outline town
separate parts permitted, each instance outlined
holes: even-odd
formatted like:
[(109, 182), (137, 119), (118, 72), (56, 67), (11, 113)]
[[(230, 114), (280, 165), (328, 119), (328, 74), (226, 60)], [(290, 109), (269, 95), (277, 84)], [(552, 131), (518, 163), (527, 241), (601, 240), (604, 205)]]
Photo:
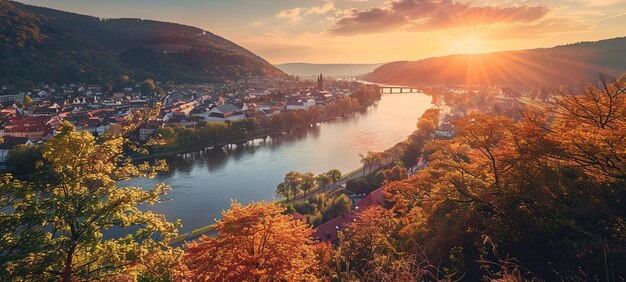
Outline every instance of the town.
[(308, 110), (315, 107), (325, 107), (333, 104), (337, 101), (352, 94), (358, 84), (348, 81), (326, 80), (321, 73), (316, 81), (302, 81), (298, 78), (268, 78), (250, 77), (231, 84), (219, 83), (212, 84), (208, 83), (195, 85), (147, 80), (137, 83), (130, 81), (128, 77), (122, 77), (120, 85), (75, 83), (65, 84), (49, 84), (41, 83), (28, 90), (19, 90), (13, 85), (2, 86), (0, 96), (1, 107), (0, 112), (0, 135), (3, 139), (0, 149), (0, 163), (6, 162), (10, 150), (17, 145), (33, 145), (42, 143), (56, 134), (56, 130), (63, 121), (71, 122), (78, 130), (91, 132), (95, 137), (104, 134), (115, 125), (126, 121), (134, 110), (148, 109), (160, 105), (159, 112), (157, 116), (138, 127), (129, 138), (144, 143), (150, 139), (158, 128), (175, 127), (192, 127), (200, 123), (214, 122), (227, 124), (273, 116), (286, 111)]

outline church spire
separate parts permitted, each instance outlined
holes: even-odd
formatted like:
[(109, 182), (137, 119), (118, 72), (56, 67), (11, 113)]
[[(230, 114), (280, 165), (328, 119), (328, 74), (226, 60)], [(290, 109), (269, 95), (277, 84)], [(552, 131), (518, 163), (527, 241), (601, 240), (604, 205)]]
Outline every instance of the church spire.
[(324, 86), (323, 75), (321, 72), (320, 75), (318, 77), (317, 81), (317, 85), (318, 91), (322, 91), (324, 90)]

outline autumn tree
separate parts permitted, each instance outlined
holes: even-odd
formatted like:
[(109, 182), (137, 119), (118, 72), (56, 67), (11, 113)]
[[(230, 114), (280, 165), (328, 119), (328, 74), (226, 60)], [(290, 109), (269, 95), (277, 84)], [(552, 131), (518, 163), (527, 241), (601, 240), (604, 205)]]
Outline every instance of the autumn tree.
[(383, 172), (385, 180), (385, 183), (388, 183), (405, 179), (408, 177), (407, 170), (407, 169), (402, 167), (398, 165), (397, 165), (392, 168), (384, 170)]
[(587, 84), (578, 89), (567, 89), (558, 91), (554, 97), (555, 105), (550, 109), (554, 116), (554, 122), (552, 128), (554, 141), (562, 143), (562, 148), (567, 154), (572, 163), (586, 170), (590, 176), (626, 179), (626, 153), (623, 149), (626, 145), (626, 83), (605, 76), (601, 76), (596, 84)]
[(199, 240), (186, 245), (186, 251), (184, 261), (188, 269), (185, 275), (188, 279), (195, 281), (317, 281), (320, 272), (319, 259), (328, 255), (321, 256), (312, 237), (313, 230), (305, 223), (283, 214), (284, 209), (273, 203), (254, 203), (244, 206), (236, 202), (231, 205), (231, 209), (223, 212), (223, 218), (215, 225), (219, 235), (215, 238), (204, 236)]
[[(149, 254), (174, 251), (167, 246), (167, 242), (176, 234), (179, 224), (166, 221), (164, 216), (139, 209), (139, 205), (148, 205), (156, 202), (170, 188), (162, 184), (148, 190), (135, 187), (118, 187), (118, 181), (136, 177), (151, 177), (166, 167), (163, 161), (154, 166), (146, 163), (135, 165), (121, 153), (126, 142), (120, 137), (112, 137), (98, 140), (88, 132), (76, 132), (72, 125), (65, 121), (55, 137), (44, 142), (42, 151), (43, 161), (36, 174), (27, 181), (14, 180), (9, 174), (2, 177), (0, 199), (1, 210), (0, 217), (0, 260), (2, 264), (1, 277), (14, 280), (57, 280), (66, 281), (102, 279), (123, 271), (128, 267), (139, 264)], [(120, 231), (110, 233), (115, 227)]]
[[(386, 197), (395, 203), (394, 210), (401, 218), (403, 238), (410, 238), (413, 244), (400, 244), (402, 249), (426, 254), (449, 271), (454, 270), (462, 272), (468, 280), (480, 279), (481, 275), (476, 264), (482, 250), (476, 247), (487, 234), (497, 242), (501, 250), (516, 257), (527, 266), (548, 279), (573, 279), (580, 269), (599, 275), (606, 272), (601, 261), (608, 261), (616, 265), (625, 265), (618, 246), (624, 242), (618, 235), (622, 227), (620, 203), (624, 196), (624, 180), (620, 177), (624, 170), (618, 164), (625, 146), (619, 125), (623, 115), (616, 114), (607, 119), (609, 112), (621, 113), (625, 106), (619, 102), (619, 88), (614, 81), (612, 85), (600, 83), (587, 93), (563, 94), (553, 97), (554, 107), (540, 109), (535, 112), (526, 112), (521, 120), (477, 113), (472, 113), (456, 122), (456, 136), (450, 140), (439, 140), (428, 143), (424, 149), (428, 154), (428, 166), (407, 179), (390, 183), (385, 189)], [(602, 130), (602, 124), (614, 130)], [(554, 273), (553, 269), (559, 269), (559, 274)]]
[(377, 206), (373, 206), (357, 214), (356, 218), (353, 222), (349, 223), (339, 235), (339, 244), (337, 248), (336, 266), (338, 275), (347, 281), (351, 281), (355, 278), (363, 280), (371, 273), (383, 270), (391, 270), (394, 266), (394, 262), (398, 257), (398, 252), (394, 247), (397, 237), (392, 234), (397, 225), (397, 221), (393, 218), (393, 214), (383, 208)]

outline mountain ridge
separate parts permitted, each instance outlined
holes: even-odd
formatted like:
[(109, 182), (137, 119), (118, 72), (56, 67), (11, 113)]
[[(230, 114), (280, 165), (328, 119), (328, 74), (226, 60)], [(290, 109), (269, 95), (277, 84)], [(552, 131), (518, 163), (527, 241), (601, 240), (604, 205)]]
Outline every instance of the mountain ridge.
[(151, 78), (159, 80), (173, 80), (181, 82), (220, 82), (236, 80), (245, 76), (278, 77), (288, 76), (257, 55), (226, 39), (203, 29), (182, 24), (131, 18), (107, 19), (24, 4), (12, 1), (0, 0), (0, 76), (5, 82), (17, 80), (54, 82), (89, 81), (98, 81), (104, 79), (113, 79), (120, 75), (130, 75), (137, 79)]
[(399, 61), (386, 64), (363, 76), (363, 78), (372, 82), (409, 85), (422, 83), (433, 84), (441, 83), (456, 84), (534, 84), (550, 86), (565, 85), (583, 81), (593, 80), (600, 73), (618, 76), (626, 71), (626, 40), (626, 36), (595, 41), (586, 41), (547, 48), (541, 48), (495, 52), (482, 54), (456, 54), (438, 57), (433, 57), (415, 61)]

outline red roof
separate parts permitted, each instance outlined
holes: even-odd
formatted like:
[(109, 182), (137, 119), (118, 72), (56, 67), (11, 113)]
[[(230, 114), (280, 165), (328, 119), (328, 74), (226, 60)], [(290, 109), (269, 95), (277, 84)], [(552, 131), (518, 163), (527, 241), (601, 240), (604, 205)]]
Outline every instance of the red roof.
[(369, 206), (376, 205), (386, 207), (387, 202), (383, 194), (384, 186), (373, 191), (360, 201), (357, 205), (358, 208), (362, 209)]
[(389, 202), (385, 199), (383, 191), (385, 187), (381, 187), (369, 194), (357, 204), (356, 209), (333, 219), (317, 227), (313, 235), (314, 239), (326, 242), (335, 242), (338, 238), (338, 231), (344, 228), (349, 223), (354, 221), (358, 213), (372, 206), (381, 206), (386, 208)]
[(326, 242), (334, 242), (338, 240), (338, 231), (342, 229), (349, 223), (355, 221), (356, 215), (361, 210), (353, 210), (340, 216), (333, 219), (317, 227), (315, 232), (313, 234), (314, 239)]
[(291, 215), (293, 219), (298, 220), (306, 221), (306, 218), (297, 212), (293, 211), (295, 212), (291, 214)]

